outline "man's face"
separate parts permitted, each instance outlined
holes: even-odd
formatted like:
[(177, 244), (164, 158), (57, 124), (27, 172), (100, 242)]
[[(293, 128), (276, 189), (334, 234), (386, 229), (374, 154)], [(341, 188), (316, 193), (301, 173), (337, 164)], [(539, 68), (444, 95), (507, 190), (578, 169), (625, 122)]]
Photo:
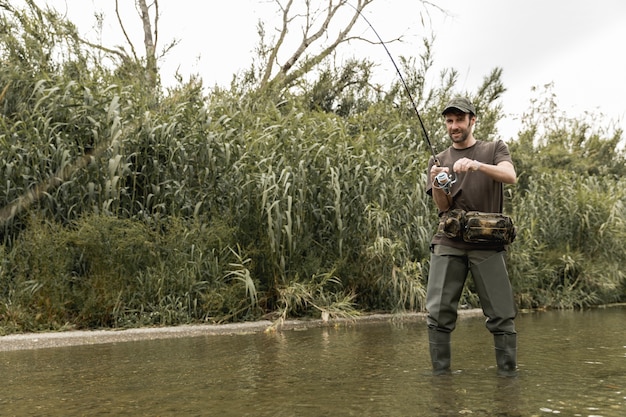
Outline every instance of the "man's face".
[(470, 135), (472, 127), (474, 123), (474, 117), (467, 113), (457, 112), (449, 112), (444, 115), (447, 131), (452, 141), (460, 144), (464, 143)]

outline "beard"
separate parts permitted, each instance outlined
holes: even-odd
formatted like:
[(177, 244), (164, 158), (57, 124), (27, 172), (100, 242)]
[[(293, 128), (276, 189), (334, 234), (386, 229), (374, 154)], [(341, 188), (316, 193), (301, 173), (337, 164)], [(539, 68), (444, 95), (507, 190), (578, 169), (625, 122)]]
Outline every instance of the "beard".
[[(468, 139), (469, 135), (469, 130), (464, 129), (460, 129), (453, 132), (449, 132), (449, 136), (453, 143), (463, 143)], [(455, 134), (459, 134), (460, 132), (460, 136), (454, 136)]]

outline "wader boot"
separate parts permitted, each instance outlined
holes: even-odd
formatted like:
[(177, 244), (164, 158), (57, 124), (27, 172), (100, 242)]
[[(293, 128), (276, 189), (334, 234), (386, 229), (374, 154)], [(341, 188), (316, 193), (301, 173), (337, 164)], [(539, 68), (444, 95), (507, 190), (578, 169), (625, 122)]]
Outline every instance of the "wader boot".
[(495, 349), (497, 368), (497, 372), (499, 376), (508, 377), (513, 377), (517, 375), (517, 366), (516, 362), (517, 352), (517, 334), (495, 334), (494, 337)]
[(451, 337), (450, 333), (442, 332), (430, 328), (428, 329), (429, 339), (429, 347), (433, 371), (433, 375), (441, 375), (450, 373), (451, 353)]

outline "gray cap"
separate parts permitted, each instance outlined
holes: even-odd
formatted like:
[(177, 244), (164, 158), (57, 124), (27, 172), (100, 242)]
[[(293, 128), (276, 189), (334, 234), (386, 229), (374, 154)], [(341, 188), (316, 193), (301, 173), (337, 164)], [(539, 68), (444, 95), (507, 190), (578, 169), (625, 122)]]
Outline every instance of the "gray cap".
[(452, 109), (459, 110), (464, 113), (470, 113), (476, 116), (476, 111), (474, 105), (467, 98), (463, 97), (455, 97), (449, 101), (442, 112), (442, 115), (444, 115)]

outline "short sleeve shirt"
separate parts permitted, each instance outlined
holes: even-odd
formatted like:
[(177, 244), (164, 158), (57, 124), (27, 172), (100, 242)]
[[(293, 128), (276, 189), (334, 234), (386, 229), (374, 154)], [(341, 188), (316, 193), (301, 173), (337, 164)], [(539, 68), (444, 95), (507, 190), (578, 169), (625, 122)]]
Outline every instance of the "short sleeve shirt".
[[(478, 171), (469, 172), (456, 174), (456, 181), (451, 187), (452, 204), (451, 209), (461, 209), (467, 211), (477, 211), (493, 213), (502, 213), (503, 207), (503, 184)], [(495, 165), (504, 161), (512, 162), (508, 147), (502, 140), (490, 142), (477, 140), (474, 145), (466, 149), (457, 149), (450, 147), (436, 156), (442, 166), (447, 166), (451, 172), (455, 162), (464, 157), (487, 164)], [(465, 247), (464, 241), (458, 244), (451, 244), (450, 239), (441, 236), (435, 235), (432, 243), (439, 243)], [(426, 188), (427, 194), (432, 195), (432, 185), (428, 174)], [(428, 167), (428, 173), (434, 163), (432, 157)], [(444, 213), (439, 212), (440, 216)]]

